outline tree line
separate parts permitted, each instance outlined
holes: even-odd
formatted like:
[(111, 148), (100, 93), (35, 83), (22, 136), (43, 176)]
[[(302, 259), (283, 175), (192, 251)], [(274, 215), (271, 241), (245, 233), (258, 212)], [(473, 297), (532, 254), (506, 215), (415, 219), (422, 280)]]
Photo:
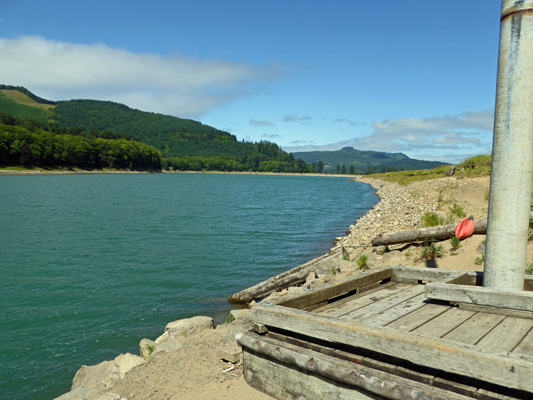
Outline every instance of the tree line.
[(9, 116), (0, 116), (0, 164), (51, 167), (74, 167), (90, 169), (112, 168), (134, 170), (160, 170), (162, 166), (162, 157), (160, 152), (152, 146), (143, 143), (122, 138), (103, 138), (77, 128), (76, 134), (57, 133), (37, 128), (38, 123), (32, 123), (28, 121), (21, 121)]

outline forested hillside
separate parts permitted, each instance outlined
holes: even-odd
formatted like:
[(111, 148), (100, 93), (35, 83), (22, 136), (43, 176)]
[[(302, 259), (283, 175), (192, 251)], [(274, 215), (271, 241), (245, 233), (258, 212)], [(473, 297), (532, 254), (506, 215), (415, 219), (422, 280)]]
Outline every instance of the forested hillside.
[[(81, 137), (88, 142), (94, 138), (109, 140), (120, 140), (139, 141), (156, 148), (161, 152), (160, 162), (163, 168), (182, 170), (260, 171), (287, 172), (310, 172), (311, 168), (303, 160), (297, 160), (274, 143), (263, 141), (256, 143), (238, 141), (234, 135), (200, 123), (196, 121), (132, 109), (124, 105), (107, 101), (85, 100), (77, 100), (50, 102), (35, 95), (21, 87), (0, 85), (0, 112), (17, 118), (16, 126), (26, 129), (34, 138), (23, 143), (29, 143), (40, 135), (49, 139), (46, 132), (58, 135), (72, 135)], [(11, 158), (0, 158), (0, 164), (12, 163), (16, 160), (24, 160), (23, 164), (27, 165), (33, 157), (12, 156)], [(86, 160), (86, 165), (100, 165), (92, 155), (90, 160)], [(52, 160), (48, 156), (44, 165)], [(56, 156), (56, 160), (65, 160)]]
[(345, 147), (337, 151), (326, 151), (298, 152), (294, 153), (295, 157), (300, 158), (325, 172), (346, 172), (364, 174), (405, 170), (430, 169), (445, 164), (440, 162), (432, 161), (427, 161), (412, 159), (402, 153), (390, 153), (374, 151), (365, 151), (357, 150), (352, 147)]
[(136, 141), (128, 140), (116, 135), (94, 131), (90, 132), (77, 128), (69, 129), (62, 129), (53, 132), (47, 130), (39, 123), (15, 118), (10, 115), (0, 113), (0, 165), (18, 165), (44, 167), (72, 167), (88, 169), (100, 169), (105, 168), (150, 171), (161, 171), (162, 161), (161, 153), (155, 147)]
[(132, 109), (124, 105), (112, 102), (88, 100), (73, 100), (58, 103), (52, 114), (53, 123), (65, 128), (82, 127), (87, 130), (95, 129), (101, 131), (115, 132), (132, 135), (145, 143), (152, 145), (160, 150), (164, 158), (164, 167), (180, 170), (204, 170), (282, 172), (310, 172), (310, 168), (304, 161), (295, 159), (292, 155), (285, 152), (276, 144), (267, 141), (253, 142), (238, 141), (234, 135), (200, 123), (196, 121)]

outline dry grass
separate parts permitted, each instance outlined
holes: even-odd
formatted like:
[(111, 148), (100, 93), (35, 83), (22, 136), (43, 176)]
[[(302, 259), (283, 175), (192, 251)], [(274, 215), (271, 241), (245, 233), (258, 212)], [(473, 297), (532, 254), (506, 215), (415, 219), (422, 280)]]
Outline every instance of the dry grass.
[(42, 109), (47, 111), (56, 106), (54, 105), (46, 104), (42, 104), (37, 102), (26, 95), (22, 93), (17, 90), (12, 90), (4, 89), (0, 90), (5, 96), (11, 99), (20, 104), (34, 107)]
[[(441, 166), (433, 169), (423, 170), (403, 171), (369, 175), (371, 177), (391, 182), (395, 182), (401, 185), (408, 185), (414, 182), (440, 178), (445, 177), (451, 166)], [(468, 159), (457, 165), (454, 176), (461, 178), (470, 178), (490, 175), (491, 161), (491, 155), (480, 155)]]

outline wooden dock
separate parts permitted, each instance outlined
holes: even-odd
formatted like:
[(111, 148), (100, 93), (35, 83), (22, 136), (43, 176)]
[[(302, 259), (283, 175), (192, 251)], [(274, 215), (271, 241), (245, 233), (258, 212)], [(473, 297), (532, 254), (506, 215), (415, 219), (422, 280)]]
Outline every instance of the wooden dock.
[[(479, 293), (482, 274), (396, 266), (386, 267), (331, 283), (322, 288), (280, 298), (276, 303), (259, 304), (252, 309), (252, 318), (256, 324), (255, 332), (242, 333), (237, 341), (243, 347), (246, 380), (252, 386), (279, 399), (533, 399), (533, 299), (531, 292), (497, 299)], [(533, 288), (533, 280), (526, 279), (525, 290)], [(449, 301), (457, 297), (462, 301)]]

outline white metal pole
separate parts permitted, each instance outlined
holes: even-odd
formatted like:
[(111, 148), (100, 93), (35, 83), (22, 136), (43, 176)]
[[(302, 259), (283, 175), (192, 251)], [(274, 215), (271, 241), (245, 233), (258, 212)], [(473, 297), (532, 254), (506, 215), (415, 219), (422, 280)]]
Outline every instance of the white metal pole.
[(523, 290), (525, 269), (533, 166), (533, 0), (503, 0), (500, 36), (500, 42), (492, 160), (487, 236), (483, 286), (494, 289), (518, 291)]

